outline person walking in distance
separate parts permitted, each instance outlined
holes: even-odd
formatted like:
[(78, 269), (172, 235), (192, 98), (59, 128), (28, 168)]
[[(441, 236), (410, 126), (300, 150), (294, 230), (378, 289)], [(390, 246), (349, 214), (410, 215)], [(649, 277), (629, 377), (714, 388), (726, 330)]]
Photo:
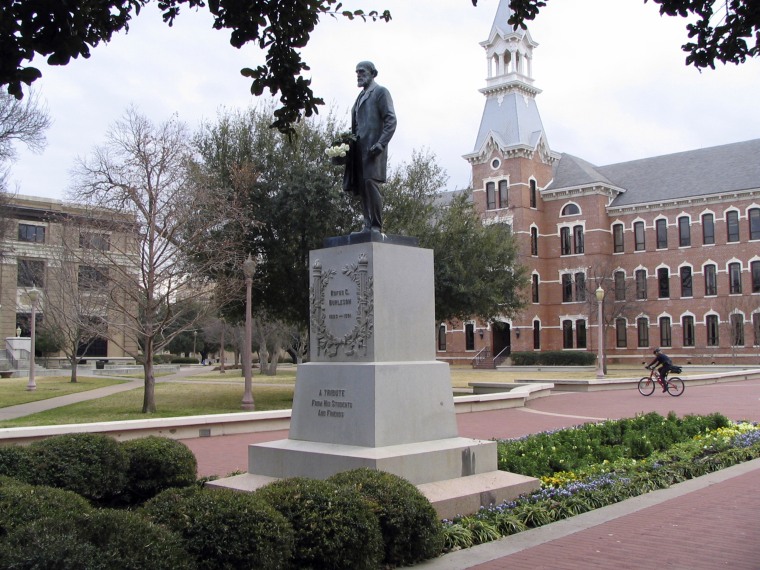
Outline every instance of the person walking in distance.
[(395, 131), (397, 122), (392, 99), (388, 90), (375, 82), (378, 73), (374, 63), (362, 60), (356, 67), (357, 84), (362, 90), (351, 111), (352, 124), (351, 131), (356, 137), (349, 153), (344, 176), (343, 189), (359, 197), (362, 203), (364, 223), (363, 232), (382, 232), (382, 215), (383, 199), (379, 186), (386, 181), (388, 145)]

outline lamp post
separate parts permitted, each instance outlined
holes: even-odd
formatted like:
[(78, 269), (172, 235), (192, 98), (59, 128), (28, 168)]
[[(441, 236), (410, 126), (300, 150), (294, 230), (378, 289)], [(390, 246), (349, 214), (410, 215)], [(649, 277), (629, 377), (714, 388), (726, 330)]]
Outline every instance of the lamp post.
[(196, 353), (196, 348), (197, 334), (197, 330), (194, 330), (193, 333), (193, 357), (195, 357)]
[(225, 368), (225, 322), (224, 318), (220, 318), (221, 326), (220, 352), (220, 373), (226, 373)]
[(604, 368), (604, 337), (603, 314), (603, 305), (605, 293), (604, 289), (600, 286), (596, 289), (595, 293), (598, 303), (598, 367), (596, 375), (597, 379), (602, 379), (605, 377)]
[(241, 407), (245, 410), (254, 410), (254, 401), (252, 393), (251, 361), (252, 327), (251, 305), (252, 299), (252, 285), (253, 277), (256, 267), (256, 263), (249, 254), (246, 260), (243, 264), (243, 271), (246, 285), (245, 330), (245, 339), (243, 351), (244, 394)]
[(34, 287), (29, 291), (27, 292), (31, 305), (30, 341), (30, 349), (29, 372), (28, 383), (26, 387), (27, 392), (36, 390), (35, 371), (35, 360), (36, 320), (36, 307), (39, 296), (39, 291)]

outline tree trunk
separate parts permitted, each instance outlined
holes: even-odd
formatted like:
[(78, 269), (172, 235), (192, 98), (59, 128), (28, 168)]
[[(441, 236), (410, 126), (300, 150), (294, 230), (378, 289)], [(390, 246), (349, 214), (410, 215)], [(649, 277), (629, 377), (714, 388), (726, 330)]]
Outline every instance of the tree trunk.
[(143, 355), (144, 359), (144, 397), (142, 413), (153, 413), (156, 411), (155, 396), (155, 381), (153, 363), (153, 338), (147, 338), (145, 342)]
[(272, 376), (276, 376), (277, 371), (277, 367), (279, 359), (279, 355), (281, 347), (276, 344), (270, 354), (269, 362), (267, 368), (267, 375)]
[(77, 372), (78, 362), (79, 358), (77, 357), (76, 352), (69, 358), (71, 367), (70, 382), (73, 383), (77, 383)]

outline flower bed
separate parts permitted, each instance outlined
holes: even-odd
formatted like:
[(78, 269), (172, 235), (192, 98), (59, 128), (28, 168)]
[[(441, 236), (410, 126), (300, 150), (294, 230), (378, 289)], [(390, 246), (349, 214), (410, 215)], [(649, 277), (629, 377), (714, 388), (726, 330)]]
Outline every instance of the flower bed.
[[(445, 543), (448, 551), (468, 547), (576, 515), (743, 462), (760, 457), (760, 430), (756, 424), (731, 422), (721, 415), (676, 417), (672, 414), (665, 418), (654, 413), (634, 418), (591, 424), (499, 442), (500, 466), (522, 464), (522, 474), (542, 477), (542, 490), (515, 500), (481, 509), (477, 514), (444, 521)], [(551, 473), (544, 466), (549, 464), (567, 466)], [(642, 457), (642, 451), (648, 449), (649, 453)]]

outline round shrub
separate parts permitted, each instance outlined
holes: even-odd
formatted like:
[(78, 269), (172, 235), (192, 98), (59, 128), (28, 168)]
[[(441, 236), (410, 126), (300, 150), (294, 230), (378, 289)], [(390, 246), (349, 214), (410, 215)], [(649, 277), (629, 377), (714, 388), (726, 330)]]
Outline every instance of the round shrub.
[(18, 569), (54, 568), (58, 570), (77, 570), (83, 568), (90, 570), (142, 570), (146, 568), (156, 570), (195, 569), (193, 558), (186, 551), (180, 538), (168, 530), (152, 523), (132, 512), (104, 509), (68, 517), (44, 518), (23, 526), (18, 527), (0, 542), (0, 567)]
[(284, 517), (268, 504), (253, 494), (219, 489), (202, 489), (195, 486), (182, 489), (168, 489), (145, 503), (140, 511), (151, 520), (167, 527), (182, 537), (186, 548), (196, 559), (198, 568), (206, 570), (241, 568), (273, 569), (286, 568), (293, 555), (293, 529)]
[(436, 512), (426, 497), (411, 483), (397, 475), (370, 469), (363, 468), (344, 472), (333, 476), (329, 480), (339, 485), (352, 487), (372, 503), (376, 515), (379, 521), (385, 547), (385, 563), (399, 566), (407, 565), (440, 555), (443, 548), (443, 528)]
[(120, 494), (124, 489), (128, 464), (127, 456), (117, 441), (104, 435), (81, 433), (57, 436), (35, 442), (29, 446), (30, 458), (30, 479), (31, 483), (71, 490), (89, 499), (97, 500)]
[(262, 497), (289, 520), (295, 532), (295, 555), (293, 564), (295, 568), (376, 569), (383, 557), (383, 544), (378, 521), (372, 510), (372, 505), (353, 489), (339, 486), (331, 482), (304, 478), (294, 478), (277, 481), (255, 491), (254, 495)]
[(127, 473), (126, 491), (130, 498), (137, 502), (146, 500), (169, 488), (190, 486), (196, 482), (197, 461), (194, 455), (186, 445), (178, 441), (166, 438), (151, 436), (121, 443), (122, 449), (126, 452), (129, 462)]
[(20, 480), (26, 480), (29, 472), (29, 457), (28, 448), (11, 444), (10, 446), (0, 446), (0, 476), (14, 477)]
[(48, 487), (31, 485), (9, 478), (0, 478), (0, 537), (15, 528), (39, 519), (48, 517), (57, 518), (64, 520), (69, 518), (72, 513), (86, 513), (92, 510), (90, 504), (82, 497), (70, 491)]

